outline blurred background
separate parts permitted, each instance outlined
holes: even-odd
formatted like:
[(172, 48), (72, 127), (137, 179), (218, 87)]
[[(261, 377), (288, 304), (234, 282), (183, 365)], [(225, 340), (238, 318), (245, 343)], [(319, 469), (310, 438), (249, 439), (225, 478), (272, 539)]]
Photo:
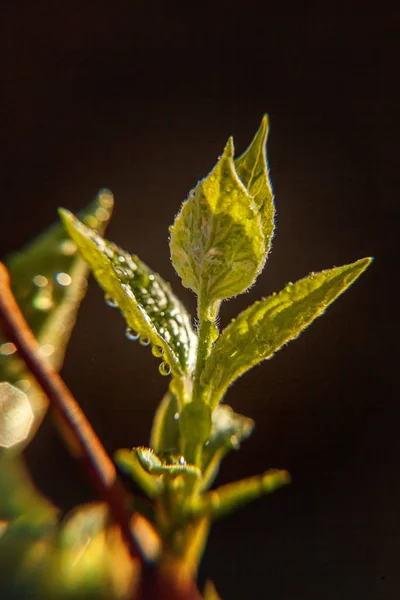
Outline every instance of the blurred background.
[[(399, 324), (396, 288), (398, 225), (398, 139), (394, 119), (400, 103), (396, 95), (399, 48), (400, 11), (383, 5), (358, 8), (346, 2), (266, 3), (260, 8), (253, 3), (113, 2), (14, 2), (1, 2), (0, 37), (1, 256), (18, 249), (55, 220), (58, 205), (77, 211), (86, 205), (101, 187), (111, 188), (117, 206), (107, 235), (123, 248), (136, 254), (168, 280), (194, 316), (196, 298), (180, 285), (169, 259), (168, 228), (191, 187), (211, 170), (232, 133), (238, 155), (248, 146), (265, 112), (270, 116), (269, 158), (277, 210), (276, 238), (265, 270), (252, 291), (222, 306), (221, 326), (250, 303), (309, 273), (372, 255), (376, 261), (354, 286), (298, 339), (266, 363), (245, 375), (230, 391), (225, 401), (257, 422), (254, 435), (223, 463), (219, 484), (275, 467), (289, 469), (293, 484), (214, 526), (199, 577), (213, 579), (222, 598), (390, 600), (400, 597), (398, 565), (400, 558), (399, 412), (395, 378)], [(151, 352), (125, 339), (122, 316), (105, 305), (102, 293), (92, 281), (67, 354), (63, 375), (110, 454), (118, 448), (147, 444), (153, 413), (167, 385)], [(48, 416), (26, 454), (40, 489), (64, 510), (95, 497), (60, 441)]]

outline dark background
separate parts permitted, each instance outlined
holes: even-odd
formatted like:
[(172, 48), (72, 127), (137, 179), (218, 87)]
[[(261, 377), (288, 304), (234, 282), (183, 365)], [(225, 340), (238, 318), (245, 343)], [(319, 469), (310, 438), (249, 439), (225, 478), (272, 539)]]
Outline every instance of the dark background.
[[(248, 373), (229, 391), (227, 402), (256, 421), (255, 434), (224, 463), (219, 483), (278, 467), (287, 468), (293, 475), (292, 486), (259, 501), (214, 526), (200, 573), (213, 579), (223, 599), (264, 598), (271, 600), (397, 600), (400, 594), (400, 513), (398, 405), (394, 375), (399, 331), (397, 284), (398, 197), (395, 193), (399, 137), (393, 120), (399, 104), (395, 88), (398, 75), (400, 11), (382, 5), (358, 8), (348, 2), (264, 3), (261, 9), (250, 3), (220, 2), (211, 5), (174, 2), (40, 2), (3, 2), (0, 22), (1, 222), (0, 256), (17, 249), (55, 219), (59, 204), (75, 211), (86, 205), (102, 185), (113, 189), (117, 205), (108, 235), (124, 248), (133, 252), (168, 279), (194, 315), (195, 297), (182, 288), (169, 260), (167, 229), (190, 188), (213, 167), (229, 135), (233, 133), (238, 154), (249, 144), (265, 111), (272, 122), (268, 148), (277, 209), (277, 229), (273, 250), (264, 273), (250, 293), (222, 306), (222, 325), (249, 303), (311, 272), (374, 255), (374, 265), (307, 331), (270, 361)], [(124, 339), (124, 325), (118, 313), (107, 308), (94, 282), (83, 306), (62, 374), (109, 450), (147, 443), (153, 412), (167, 385), (149, 351)], [(93, 497), (57, 437), (48, 418), (27, 453), (40, 487), (64, 508)]]

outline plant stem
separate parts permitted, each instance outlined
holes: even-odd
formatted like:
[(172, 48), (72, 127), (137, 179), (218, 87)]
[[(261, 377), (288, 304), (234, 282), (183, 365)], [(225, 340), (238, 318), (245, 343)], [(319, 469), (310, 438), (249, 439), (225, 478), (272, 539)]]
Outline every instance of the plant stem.
[(215, 337), (216, 329), (215, 323), (219, 307), (219, 302), (212, 306), (205, 302), (201, 295), (198, 304), (198, 317), (199, 321), (198, 338), (198, 345), (196, 365), (194, 377), (194, 384), (192, 401), (196, 403), (204, 402), (203, 397), (204, 390), (201, 384), (201, 377)]
[(10, 341), (15, 344), (23, 360), (48, 398), (51, 405), (61, 419), (74, 443), (74, 448), (79, 447), (80, 457), (99, 491), (108, 505), (114, 519), (121, 529), (122, 534), (132, 556), (144, 563), (145, 559), (141, 546), (131, 530), (129, 515), (127, 509), (127, 496), (118, 477), (114, 466), (97, 436), (70, 391), (54, 368), (41, 356), (39, 344), (24, 318), (16, 302), (11, 289), (9, 276), (6, 268), (0, 261), (0, 323), (4, 332)]

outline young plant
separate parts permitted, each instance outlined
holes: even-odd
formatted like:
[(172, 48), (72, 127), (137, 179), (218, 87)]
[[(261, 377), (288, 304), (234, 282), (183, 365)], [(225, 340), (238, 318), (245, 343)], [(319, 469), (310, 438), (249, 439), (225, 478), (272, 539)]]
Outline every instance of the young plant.
[[(224, 456), (251, 434), (254, 423), (250, 418), (235, 413), (223, 400), (230, 385), (243, 373), (272, 355), (289, 341), (295, 338), (366, 270), (372, 259), (365, 258), (350, 264), (313, 274), (256, 303), (240, 313), (221, 333), (217, 325), (221, 303), (249, 289), (261, 273), (270, 250), (274, 229), (274, 201), (269, 176), (266, 153), (268, 121), (265, 116), (257, 133), (247, 150), (236, 159), (231, 137), (215, 167), (190, 193), (170, 229), (170, 246), (172, 262), (184, 285), (197, 294), (197, 327), (193, 327), (191, 318), (168, 284), (137, 257), (121, 249), (101, 236), (98, 224), (83, 222), (64, 209), (59, 212), (67, 233), (104, 291), (107, 304), (119, 309), (125, 319), (127, 337), (151, 348), (152, 354), (160, 359), (159, 372), (170, 377), (169, 387), (155, 415), (148, 447), (117, 450), (114, 460), (120, 474), (140, 487), (148, 501), (131, 496), (131, 508), (150, 524), (159, 542), (159, 548), (152, 558), (161, 572), (173, 572), (175, 578), (189, 583), (195, 576), (212, 521), (231, 512), (237, 507), (288, 483), (291, 479), (285, 470), (269, 470), (261, 475), (211, 489)], [(218, 598), (212, 585), (208, 582), (204, 598)]]

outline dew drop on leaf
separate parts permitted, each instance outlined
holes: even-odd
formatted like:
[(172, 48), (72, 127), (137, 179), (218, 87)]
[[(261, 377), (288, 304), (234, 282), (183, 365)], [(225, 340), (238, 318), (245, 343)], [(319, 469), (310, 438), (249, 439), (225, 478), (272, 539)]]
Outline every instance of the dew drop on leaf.
[(131, 341), (136, 341), (139, 339), (140, 335), (139, 333), (132, 329), (128, 327), (125, 332), (126, 338)]
[(153, 356), (158, 357), (159, 357), (163, 356), (164, 352), (163, 348), (161, 346), (155, 345), (153, 346), (152, 347), (152, 352)]
[(118, 306), (116, 301), (110, 295), (106, 294), (104, 299), (107, 305), (112, 308), (117, 308)]
[(139, 341), (142, 346), (148, 346), (150, 343), (150, 339), (146, 338), (141, 338)]
[(161, 375), (165, 376), (169, 375), (171, 371), (170, 367), (167, 363), (163, 362), (159, 365), (159, 371)]

